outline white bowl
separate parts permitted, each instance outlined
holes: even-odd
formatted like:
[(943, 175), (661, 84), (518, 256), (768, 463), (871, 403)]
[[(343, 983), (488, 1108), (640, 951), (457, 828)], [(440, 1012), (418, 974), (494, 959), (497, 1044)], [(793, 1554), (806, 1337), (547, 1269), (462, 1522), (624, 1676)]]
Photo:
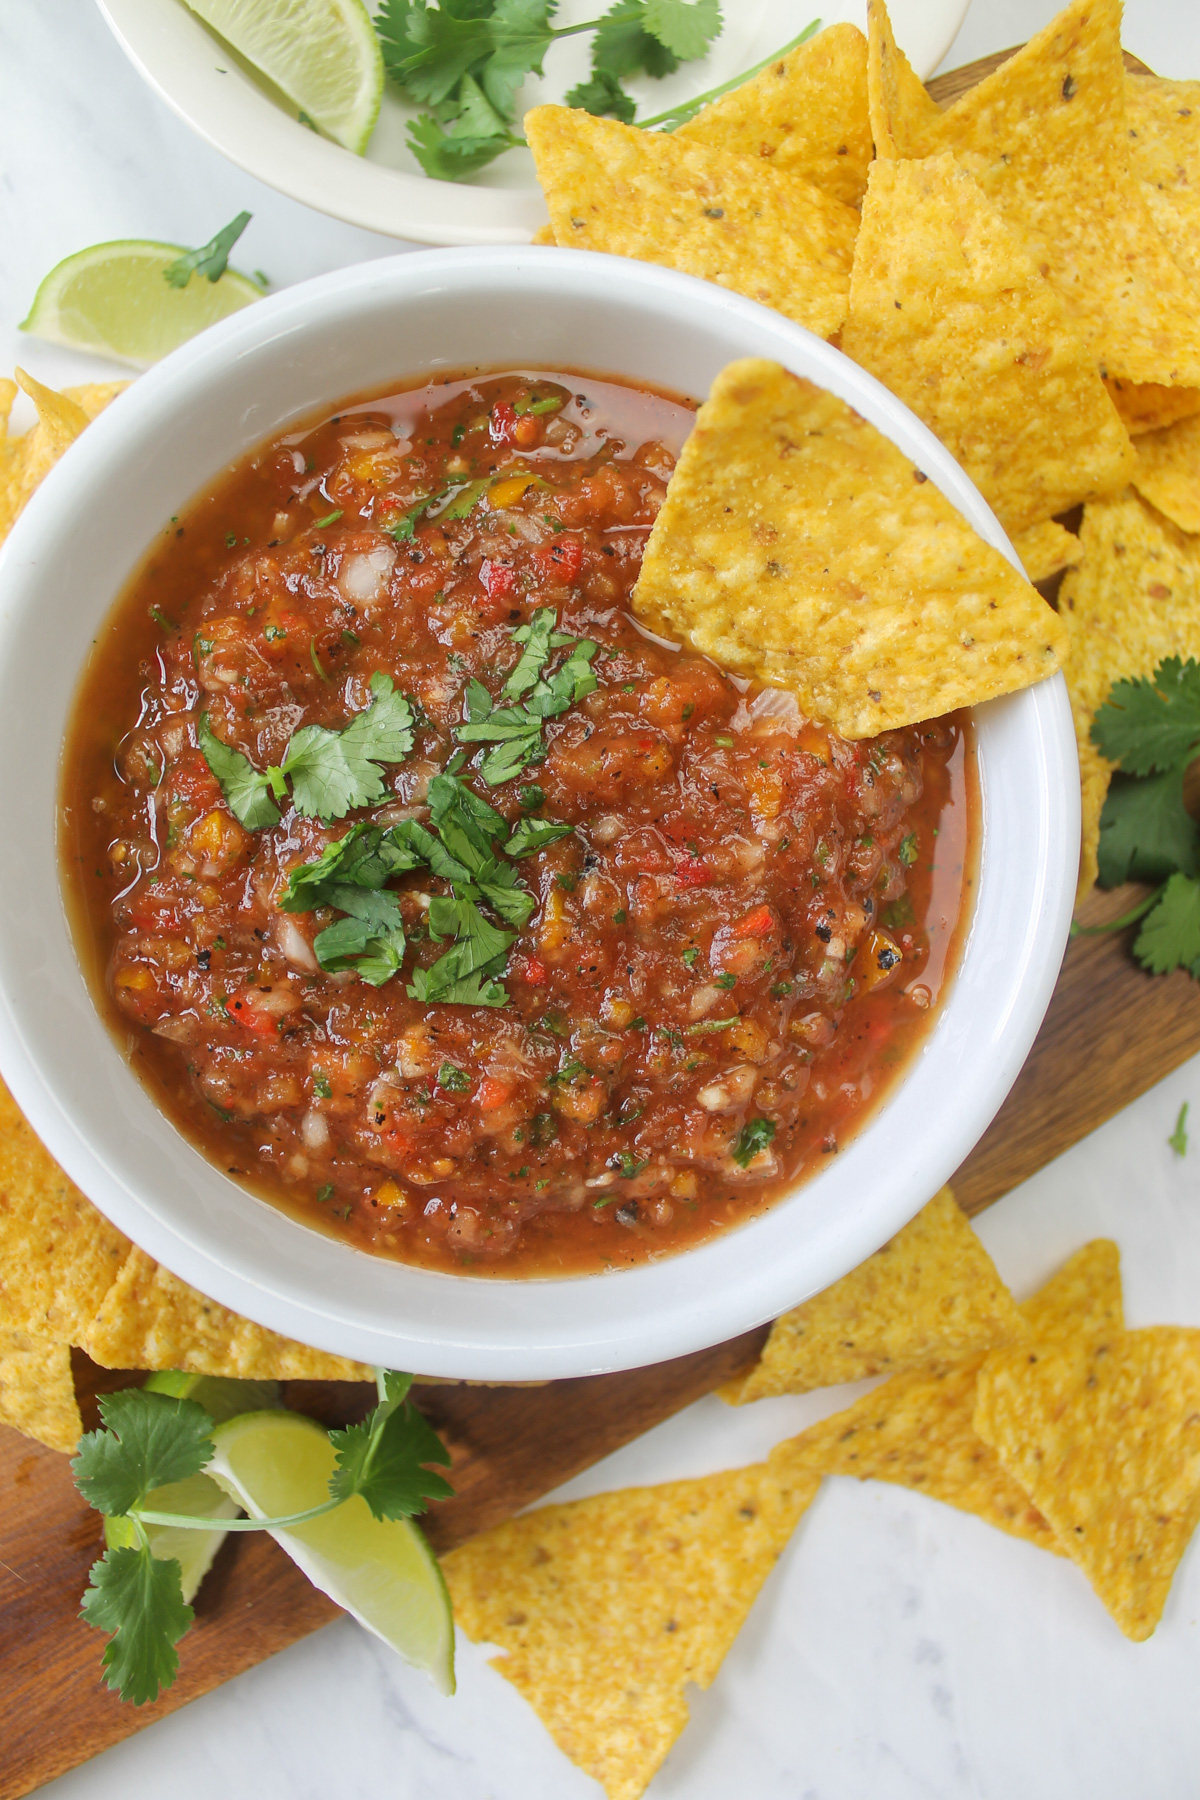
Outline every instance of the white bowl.
[[(237, 166), (290, 197), (342, 220), (390, 236), (438, 245), (526, 243), (548, 216), (527, 149), (510, 150), (470, 183), (443, 183), (424, 177), (406, 144), (406, 126), (418, 111), (389, 86), (366, 157), (359, 157), (309, 130), (265, 94), (179, 0), (98, 0), (101, 12), (130, 60), (150, 86), (194, 130)], [(705, 60), (686, 64), (664, 82), (643, 78), (629, 84), (642, 117), (651, 117), (747, 70), (797, 35), (811, 17), (820, 17), (825, 26), (844, 21), (866, 28), (866, 0), (842, 0), (798, 10), (795, 0), (725, 0), (725, 28)], [(933, 71), (951, 45), (966, 12), (968, 0), (892, 0), (891, 16), (898, 41), (922, 77)], [(587, 78), (589, 38), (583, 35), (556, 43), (546, 57), (544, 79), (530, 78), (520, 92), (519, 111), (546, 101), (560, 101), (575, 83)], [(593, 0), (563, 0), (555, 25), (584, 22), (605, 9)]]
[(58, 761), (79, 675), (96, 629), (164, 521), (241, 454), (322, 406), (441, 368), (483, 365), (595, 370), (699, 396), (728, 361), (749, 354), (773, 358), (845, 398), (923, 468), (984, 538), (1017, 560), (977, 490), (930, 433), (883, 387), (825, 343), (762, 306), (682, 274), (589, 253), (496, 249), (414, 253), (337, 272), (255, 305), (201, 335), (144, 376), (93, 424), (32, 500), (0, 557), (0, 833), (7, 863), (0, 927), (0, 1067), (35, 1130), (82, 1189), (137, 1244), (199, 1290), (273, 1329), (333, 1352), (430, 1374), (503, 1380), (562, 1377), (651, 1363), (719, 1342), (771, 1317), (847, 1272), (908, 1220), (960, 1163), (993, 1117), (1028, 1052), (1053, 988), (1068, 928), (1079, 840), (1075, 736), (1061, 676), (976, 712), (983, 843), (975, 909), (959, 971), (931, 1031), (891, 1098), (833, 1163), (759, 1218), (703, 1246), (630, 1271), (562, 1280), (481, 1278), (412, 1269), (327, 1239), (237, 1186), (179, 1135), (132, 1073), (94, 1006), (76, 957), (62, 900), (56, 838)]

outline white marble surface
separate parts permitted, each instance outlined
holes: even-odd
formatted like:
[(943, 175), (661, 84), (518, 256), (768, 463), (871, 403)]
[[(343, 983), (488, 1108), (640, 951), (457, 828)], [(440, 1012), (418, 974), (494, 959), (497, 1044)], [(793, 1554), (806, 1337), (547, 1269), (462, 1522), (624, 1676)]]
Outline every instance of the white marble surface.
[[(1124, 1641), (1074, 1569), (934, 1502), (895, 1488), (830, 1480), (767, 1585), (711, 1692), (692, 1695), (692, 1722), (651, 1789), (657, 1800), (988, 1800), (1194, 1800), (1200, 1789), (1200, 1547), (1187, 1554), (1156, 1637), (1144, 1646)], [(4, 0), (0, 7), (0, 369), (20, 360), (45, 380), (85, 379), (115, 370), (22, 337), (16, 330), (41, 276), (65, 253), (109, 237), (144, 236), (199, 243), (243, 205), (255, 214), (237, 257), (281, 284), (398, 248), (391, 242), (311, 214), (242, 176), (196, 139), (146, 91), (115, 49), (89, 0)], [(472, 1645), (461, 1645), (459, 1696), (443, 1699), (349, 1622), (331, 1627), (52, 1785), (54, 1800), (109, 1800), (167, 1790), (174, 1800), (384, 1800), (588, 1800), (600, 1791), (559, 1755), (528, 1708)], [(1122, 1244), (1129, 1322), (1200, 1322), (1200, 1058), (984, 1215), (980, 1234), (1020, 1294), (1088, 1236), (1110, 1234)], [(694, 1474), (747, 1461), (858, 1390), (767, 1403), (736, 1413), (708, 1399), (592, 1470), (563, 1494)], [(1129, 0), (1125, 42), (1163, 75), (1200, 76), (1200, 9), (1193, 0)], [(975, 0), (947, 66), (1028, 37), (1050, 13), (1043, 0)], [(1184, 1098), (1194, 1106), (1197, 1146), (1181, 1160), (1165, 1142)]]

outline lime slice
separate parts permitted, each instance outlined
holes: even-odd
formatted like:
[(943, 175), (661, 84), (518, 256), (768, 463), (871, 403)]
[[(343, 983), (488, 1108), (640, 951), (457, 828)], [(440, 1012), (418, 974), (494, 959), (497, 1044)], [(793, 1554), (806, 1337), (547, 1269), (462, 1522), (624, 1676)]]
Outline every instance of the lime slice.
[[(278, 1406), (281, 1385), (275, 1381), (251, 1381), (194, 1374), (181, 1371), (164, 1371), (151, 1374), (143, 1385), (146, 1390), (197, 1401), (216, 1422), (253, 1410)], [(218, 1528), (210, 1532), (150, 1524), (144, 1527), (152, 1554), (164, 1560), (177, 1559), (181, 1566), (183, 1600), (190, 1604), (227, 1534)], [(212, 1518), (215, 1522), (236, 1517), (242, 1509), (237, 1501), (204, 1473), (153, 1491), (145, 1503), (153, 1510)], [(109, 1548), (134, 1547), (137, 1542), (136, 1529), (129, 1518), (106, 1516), (104, 1522), (105, 1540)]]
[(61, 261), (40, 284), (30, 312), (19, 328), (54, 343), (109, 356), (141, 368), (148, 367), (210, 325), (262, 297), (259, 286), (232, 270), (226, 270), (215, 283), (195, 273), (183, 288), (170, 286), (163, 272), (186, 251), (181, 246), (147, 241), (123, 240), (92, 246)]
[(357, 155), (364, 152), (378, 115), (384, 82), (383, 55), (369, 14), (362, 0), (186, 0), (188, 8), (324, 133)]
[[(181, 1566), (182, 1595), (185, 1602), (191, 1602), (228, 1533), (218, 1528), (210, 1532), (197, 1529), (148, 1524), (143, 1527), (153, 1555), (164, 1560), (177, 1559)], [(153, 1491), (145, 1503), (154, 1510), (211, 1518), (214, 1522), (234, 1518), (241, 1509), (238, 1503), (206, 1474), (200, 1474)], [(105, 1541), (109, 1548), (136, 1547), (139, 1536), (130, 1518), (106, 1516), (104, 1522)]]
[(277, 1381), (255, 1381), (196, 1374), (173, 1370), (152, 1373), (143, 1384), (145, 1391), (158, 1392), (176, 1398), (186, 1398), (198, 1402), (216, 1424), (250, 1411), (279, 1408), (282, 1385)]
[[(450, 1599), (438, 1564), (420, 1530), (408, 1520), (376, 1520), (361, 1497), (356, 1496), (334, 1510), (306, 1524), (271, 1534), (316, 1586), (412, 1664), (426, 1672), (442, 1693), (454, 1692), (454, 1636)], [(285, 1517), (319, 1505), (329, 1499), (329, 1479), (335, 1468), (335, 1453), (327, 1433), (305, 1417), (284, 1410), (251, 1413), (219, 1426), (214, 1434), (216, 1454), (208, 1470), (252, 1517)]]

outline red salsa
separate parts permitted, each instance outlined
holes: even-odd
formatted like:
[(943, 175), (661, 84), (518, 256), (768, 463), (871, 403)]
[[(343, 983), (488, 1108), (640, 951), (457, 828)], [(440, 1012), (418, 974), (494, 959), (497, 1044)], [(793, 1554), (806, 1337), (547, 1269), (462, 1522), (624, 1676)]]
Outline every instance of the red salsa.
[(678, 400), (589, 376), (524, 371), (467, 375), (355, 403), (260, 448), (169, 524), (101, 634), (79, 694), (65, 765), (62, 839), (79, 932), (106, 1013), (167, 1115), (221, 1167), (295, 1213), (366, 1249), (433, 1267), (510, 1275), (593, 1271), (675, 1251), (749, 1218), (839, 1150), (887, 1091), (928, 1028), (968, 913), (975, 796), (969, 725), (957, 716), (855, 743), (801, 717), (789, 695), (755, 688), (646, 634), (628, 611), (644, 545), (694, 410)]

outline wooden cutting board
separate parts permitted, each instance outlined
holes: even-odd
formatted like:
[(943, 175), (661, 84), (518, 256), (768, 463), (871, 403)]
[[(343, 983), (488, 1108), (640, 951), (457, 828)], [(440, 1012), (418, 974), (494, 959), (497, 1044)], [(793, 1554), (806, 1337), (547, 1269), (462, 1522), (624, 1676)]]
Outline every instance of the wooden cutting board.
[[(172, 1689), (151, 1708), (126, 1707), (103, 1687), (100, 1676), (101, 1635), (79, 1622), (78, 1607), (90, 1566), (102, 1549), (98, 1517), (75, 1494), (66, 1459), (0, 1426), (0, 1639), (6, 1651), (0, 1706), (0, 1800), (20, 1797), (330, 1621), (338, 1614), (264, 1534), (229, 1538), (198, 1597), (196, 1623), (182, 1645), (181, 1674)], [(1200, 986), (1182, 973), (1151, 979), (1131, 962), (1127, 933), (1076, 938), (1070, 945), (1043, 1028), (1008, 1100), (953, 1182), (966, 1211), (977, 1213), (1142, 1093), (1200, 1047)], [(766, 1328), (693, 1356), (633, 1372), (520, 1389), (430, 1387), (418, 1390), (419, 1403), (452, 1449), (455, 1495), (424, 1521), (435, 1547), (442, 1552), (520, 1509), (712, 1389), (755, 1357)], [(361, 1417), (374, 1401), (373, 1389), (357, 1384), (287, 1384), (287, 1403), (331, 1425)], [(129, 1374), (98, 1369), (77, 1353), (76, 1376), (87, 1429), (98, 1424), (94, 1395), (128, 1384)], [(930, 82), (933, 97), (946, 104), (1005, 59), (1006, 51)], [(1091, 897), (1082, 922), (1117, 918), (1133, 903), (1137, 889)]]

